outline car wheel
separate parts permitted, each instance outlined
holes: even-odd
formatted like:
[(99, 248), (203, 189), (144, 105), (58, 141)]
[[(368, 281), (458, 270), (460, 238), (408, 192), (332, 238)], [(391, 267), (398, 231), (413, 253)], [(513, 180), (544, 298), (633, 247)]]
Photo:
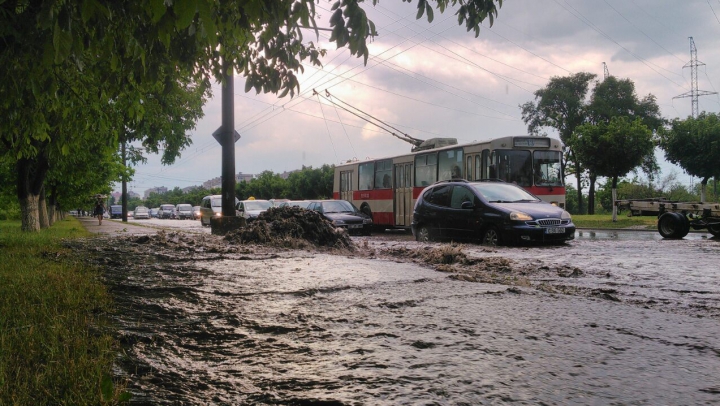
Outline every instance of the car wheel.
[(431, 234), (430, 229), (426, 226), (424, 225), (419, 228), (417, 232), (416, 239), (419, 242), (430, 242), (433, 240), (433, 236)]
[(689, 223), (685, 217), (682, 214), (674, 212), (669, 212), (662, 214), (658, 220), (658, 231), (663, 238), (679, 239), (685, 237), (689, 231)]
[(501, 241), (499, 232), (496, 226), (491, 225), (486, 228), (484, 232), (482, 240), (482, 244), (490, 246), (495, 246), (499, 245), (500, 241)]

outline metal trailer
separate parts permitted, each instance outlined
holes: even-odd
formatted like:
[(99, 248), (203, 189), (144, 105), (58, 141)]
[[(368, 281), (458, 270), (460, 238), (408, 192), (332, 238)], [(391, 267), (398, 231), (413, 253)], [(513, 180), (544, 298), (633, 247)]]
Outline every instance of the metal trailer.
[(628, 209), (631, 215), (658, 215), (658, 232), (665, 238), (683, 238), (688, 234), (691, 228), (695, 230), (707, 229), (715, 237), (720, 237), (720, 204), (716, 203), (685, 202), (671, 201), (664, 198), (656, 198), (652, 199), (642, 199), (620, 200), (616, 202), (617, 209)]

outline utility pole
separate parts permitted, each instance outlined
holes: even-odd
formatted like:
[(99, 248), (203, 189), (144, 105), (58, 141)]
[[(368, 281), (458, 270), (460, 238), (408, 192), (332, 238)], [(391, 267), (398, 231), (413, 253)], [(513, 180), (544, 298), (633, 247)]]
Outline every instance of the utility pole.
[(604, 79), (606, 79), (610, 76), (608, 68), (606, 63), (602, 61), (604, 74)]
[(698, 96), (717, 94), (717, 92), (702, 91), (698, 91), (697, 66), (704, 66), (705, 64), (697, 60), (697, 50), (694, 42), (693, 37), (689, 37), (691, 49), (691, 60), (687, 64), (683, 66), (683, 69), (689, 67), (691, 71), (691, 89), (690, 91), (674, 97), (673, 99), (689, 97), (691, 98), (692, 112), (692, 117), (696, 119), (699, 113), (698, 108)]

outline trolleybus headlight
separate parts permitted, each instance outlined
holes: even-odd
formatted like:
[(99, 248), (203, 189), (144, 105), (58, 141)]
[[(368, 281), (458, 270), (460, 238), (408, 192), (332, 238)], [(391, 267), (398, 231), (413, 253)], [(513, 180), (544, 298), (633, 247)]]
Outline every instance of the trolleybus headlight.
[(533, 220), (532, 216), (529, 215), (525, 213), (515, 211), (510, 213), (510, 219), (513, 220), (528, 221)]

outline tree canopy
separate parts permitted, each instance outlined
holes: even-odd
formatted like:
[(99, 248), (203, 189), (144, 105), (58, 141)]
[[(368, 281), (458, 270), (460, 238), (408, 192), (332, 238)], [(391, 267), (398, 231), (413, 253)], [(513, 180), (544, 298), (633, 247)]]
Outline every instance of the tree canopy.
[[(163, 148), (163, 163), (171, 163), (189, 141), (183, 134), (196, 119), (210, 80), (223, 78), (223, 63), (230, 62), (236, 71), (246, 78), (246, 89), (292, 96), (300, 89), (295, 73), (303, 71), (303, 62), (318, 65), (325, 52), (303, 37), (309, 28), (317, 33), (315, 0), (262, 0), (218, 2), (213, 0), (151, 0), (135, 1), (87, 0), (80, 2), (44, 0), (0, 0), (0, 106), (0, 154), (10, 158), (4, 162), (18, 165), (18, 198), (23, 208), (23, 230), (32, 231), (38, 229), (32, 217), (49, 169), (58, 166), (57, 157), (67, 156), (93, 142), (116, 148), (119, 142), (130, 140), (140, 140), (145, 151), (156, 152)], [(360, 0), (339, 0), (333, 4), (328, 21), (332, 31), (331, 41), (367, 61), (369, 53), (366, 43), (368, 37), (377, 35), (374, 23), (368, 19)], [(480, 23), (486, 19), (492, 23), (503, 0), (436, 0), (432, 2), (417, 0), (418, 16), (433, 21), (435, 8), (443, 13), (449, 6), (459, 6), (456, 12), (459, 24), (479, 35)]]
[[(615, 191), (619, 179), (641, 164), (648, 154), (652, 154), (654, 146), (652, 138), (652, 132), (643, 124), (641, 119), (637, 118), (633, 121), (624, 116), (615, 116), (610, 119), (608, 123), (585, 124), (578, 127), (571, 143), (579, 160), (592, 172), (612, 179), (612, 186)], [(617, 221), (617, 212), (613, 209), (613, 221)]]
[(702, 189), (701, 200), (705, 202), (705, 187), (710, 177), (720, 177), (720, 116), (715, 113), (702, 112), (697, 118), (689, 117), (684, 120), (676, 119), (671, 122), (669, 128), (661, 128), (659, 132), (660, 146), (664, 150), (666, 159), (682, 168), (689, 174), (701, 178)]

